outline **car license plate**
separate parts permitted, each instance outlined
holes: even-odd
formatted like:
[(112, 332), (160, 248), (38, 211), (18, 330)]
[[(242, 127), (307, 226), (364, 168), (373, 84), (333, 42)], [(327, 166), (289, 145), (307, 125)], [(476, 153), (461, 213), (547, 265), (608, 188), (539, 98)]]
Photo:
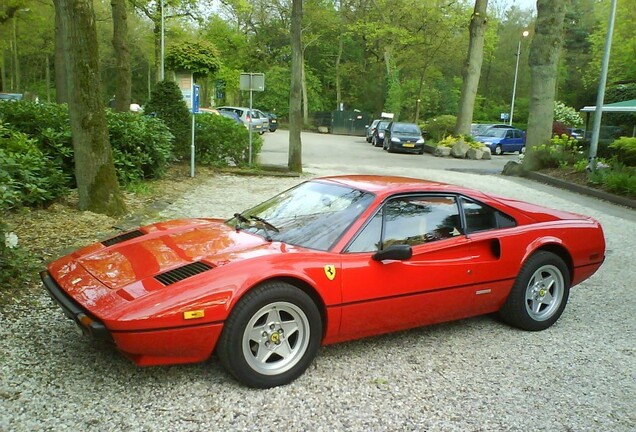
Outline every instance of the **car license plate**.
[(414, 143), (404, 143), (403, 146), (404, 147), (412, 148), (416, 146), (415, 145)]

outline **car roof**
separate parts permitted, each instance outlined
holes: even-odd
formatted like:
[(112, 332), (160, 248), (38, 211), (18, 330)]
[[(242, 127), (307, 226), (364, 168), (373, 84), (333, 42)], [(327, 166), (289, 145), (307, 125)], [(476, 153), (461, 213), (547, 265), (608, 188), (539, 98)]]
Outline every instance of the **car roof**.
[(402, 192), (444, 190), (452, 188), (453, 190), (461, 188), (443, 183), (420, 179), (398, 176), (362, 175), (341, 175), (339, 176), (332, 176), (315, 178), (318, 181), (327, 181), (344, 185), (356, 189), (363, 190), (374, 193), (390, 194)]

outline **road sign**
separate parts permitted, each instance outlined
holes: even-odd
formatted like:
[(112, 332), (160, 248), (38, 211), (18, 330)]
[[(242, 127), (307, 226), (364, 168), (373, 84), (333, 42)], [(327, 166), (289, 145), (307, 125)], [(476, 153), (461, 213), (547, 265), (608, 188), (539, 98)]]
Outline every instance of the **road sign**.
[(192, 113), (197, 113), (199, 112), (200, 102), (200, 86), (195, 84), (193, 84), (192, 107)]
[(265, 87), (264, 80), (264, 73), (240, 73), (240, 90), (251, 91), (264, 91)]

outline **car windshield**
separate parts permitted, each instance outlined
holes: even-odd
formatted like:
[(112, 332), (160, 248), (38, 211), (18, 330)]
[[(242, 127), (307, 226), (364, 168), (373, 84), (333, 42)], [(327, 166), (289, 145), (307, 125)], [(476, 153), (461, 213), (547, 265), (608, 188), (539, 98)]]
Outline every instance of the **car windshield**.
[(384, 130), (388, 126), (390, 122), (386, 121), (382, 121), (378, 123), (377, 128), (379, 130)]
[(398, 123), (394, 125), (393, 132), (396, 133), (400, 133), (420, 135), (421, 133), (417, 125), (405, 123), (405, 124)]
[(260, 235), (272, 240), (323, 251), (329, 250), (344, 233), (347, 229), (371, 203), (374, 197), (371, 193), (339, 185), (317, 181), (303, 183), (272, 198), (226, 221), (232, 227)]
[(506, 133), (509, 129), (501, 128), (491, 128), (485, 132), (484, 136), (501, 138), (505, 137)]

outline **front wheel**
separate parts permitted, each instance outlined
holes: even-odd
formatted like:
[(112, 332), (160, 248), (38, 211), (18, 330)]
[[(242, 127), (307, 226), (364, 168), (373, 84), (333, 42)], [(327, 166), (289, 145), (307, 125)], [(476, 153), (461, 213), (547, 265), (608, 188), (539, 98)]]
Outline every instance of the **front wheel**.
[(502, 155), (503, 153), (502, 147), (501, 145), (497, 145), (495, 148), (495, 154), (498, 155)]
[(257, 287), (243, 297), (237, 304), (226, 322), (217, 346), (217, 353), (222, 364), (236, 379), (248, 386), (258, 388), (268, 388), (290, 383), (301, 375), (311, 363), (318, 349), (322, 332), (322, 321), (317, 306), (306, 293), (289, 284), (281, 282), (270, 282)]
[(539, 251), (530, 257), (523, 265), (517, 277), (506, 301), (499, 312), (502, 319), (509, 324), (524, 330), (535, 331), (546, 329), (555, 323), (564, 311), (569, 296), (570, 278), (567, 266), (559, 256), (547, 251)]

